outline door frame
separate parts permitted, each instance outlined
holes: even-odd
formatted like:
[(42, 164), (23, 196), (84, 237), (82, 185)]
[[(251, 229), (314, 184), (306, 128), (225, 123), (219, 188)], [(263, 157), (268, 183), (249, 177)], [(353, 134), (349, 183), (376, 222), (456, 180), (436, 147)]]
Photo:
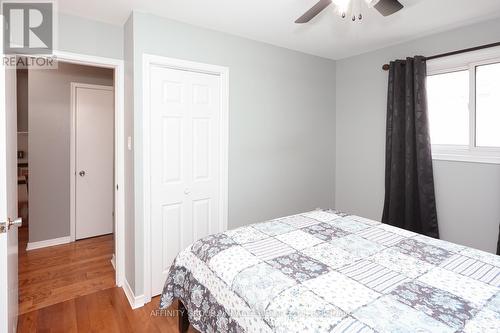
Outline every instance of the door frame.
[[(76, 241), (76, 156), (77, 152), (76, 147), (76, 89), (81, 88), (86, 88), (98, 90), (114, 91), (114, 86), (109, 86), (93, 84), (88, 84), (77, 82), (71, 82), (70, 86), (71, 92), (71, 113), (70, 117), (71, 121), (70, 138), (70, 241), (72, 242)], [(114, 212), (115, 208), (113, 203), (113, 224), (115, 224)], [(115, 173), (115, 167), (113, 162), (113, 170)], [(115, 148), (114, 142), (113, 145)], [(114, 225), (113, 232), (115, 227)]]
[(150, 69), (155, 66), (192, 72), (216, 75), (220, 77), (220, 87), (221, 99), (220, 108), (221, 112), (220, 119), (220, 129), (221, 133), (220, 150), (220, 207), (223, 230), (226, 230), (228, 225), (228, 166), (229, 126), (229, 68), (221, 66), (195, 62), (149, 54), (143, 54), (142, 58), (143, 82), (143, 90), (142, 135), (143, 161), (142, 168), (143, 212), (144, 230), (143, 237), (144, 262), (144, 302), (147, 303), (151, 301), (152, 291), (152, 281), (151, 254), (154, 252), (152, 248), (151, 229), (152, 225), (151, 216), (151, 175), (150, 160), (151, 156), (150, 147), (151, 134), (150, 129)]
[[(15, 94), (8, 94), (10, 88), (8, 84), (16, 83), (17, 79), (15, 69), (9, 68), (2, 63), (0, 66), (0, 127), (3, 128), (0, 132), (0, 170), (0, 195), (4, 197), (0, 201), (0, 222), (5, 223), (6, 230), (0, 237), (6, 240), (0, 239), (0, 268), (0, 332), (7, 332), (12, 329), (15, 333), (18, 322), (19, 306), (18, 297), (19, 293), (18, 268), (18, 226), (13, 226), (12, 230), (9, 231), (8, 218), (16, 218), (18, 213), (18, 206), (17, 197), (18, 191), (15, 179), (9, 179), (9, 171), (11, 171), (8, 162), (10, 157), (17, 163), (17, 158), (13, 151), (11, 152), (7, 144), (10, 126), (16, 126), (15, 119), (9, 118), (7, 110), (7, 106), (16, 107), (17, 100)], [(3, 14), (0, 18), (0, 45), (3, 45), (4, 19)], [(9, 198), (9, 185), (12, 185), (15, 190), (15, 198)], [(9, 201), (14, 201), (16, 208), (14, 212), (10, 212), (10, 208)], [(9, 267), (13, 258), (16, 262), (14, 273)], [(11, 236), (14, 241), (16, 246), (8, 243)], [(14, 117), (18, 117), (16, 110), (11, 110)], [(13, 138), (17, 143), (17, 134), (13, 134)], [(9, 238), (9, 232), (15, 233), (15, 238), (11, 233)], [(11, 283), (15, 285), (11, 291)], [(14, 104), (8, 105), (10, 100)], [(8, 121), (14, 120), (13, 124)], [(14, 82), (7, 79), (12, 78)], [(17, 133), (17, 129), (13, 132)], [(16, 146), (13, 150), (17, 150)]]
[[(114, 220), (115, 256), (115, 282), (118, 287), (123, 287), (125, 280), (125, 198), (124, 192), (125, 176), (125, 149), (124, 144), (125, 140), (124, 117), (124, 61), (119, 59), (95, 56), (58, 51), (54, 51), (53, 54), (59, 61), (75, 64), (114, 69), (114, 169), (114, 187), (115, 191), (114, 204), (114, 208), (115, 216)], [(74, 229), (72, 229), (72, 234), (70, 237), (74, 242)], [(70, 164), (73, 163), (73, 157)], [(72, 222), (70, 227), (73, 228)]]

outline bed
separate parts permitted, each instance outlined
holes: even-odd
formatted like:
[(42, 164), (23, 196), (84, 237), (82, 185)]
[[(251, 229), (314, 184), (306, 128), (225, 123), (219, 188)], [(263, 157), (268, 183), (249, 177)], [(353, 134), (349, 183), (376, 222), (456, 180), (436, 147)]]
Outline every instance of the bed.
[[(431, 238), (364, 218), (331, 210), (317, 210), (248, 226), (209, 236), (196, 242), (179, 254), (172, 265), (160, 301), (160, 308), (168, 308), (176, 298), (187, 311), (190, 324), (200, 332), (455, 332), (500, 332), (500, 257), (467, 247)], [(187, 324), (185, 316), (180, 323)]]

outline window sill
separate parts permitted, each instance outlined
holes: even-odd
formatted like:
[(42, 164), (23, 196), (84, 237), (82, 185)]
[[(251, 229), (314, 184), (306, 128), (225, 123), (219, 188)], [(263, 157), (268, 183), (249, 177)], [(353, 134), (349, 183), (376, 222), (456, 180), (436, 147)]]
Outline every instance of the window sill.
[(470, 154), (464, 153), (446, 153), (440, 152), (438, 153), (432, 153), (432, 159), (435, 160), (452, 161), (472, 163), (491, 164), (500, 164), (500, 155), (484, 155), (476, 154), (468, 153)]

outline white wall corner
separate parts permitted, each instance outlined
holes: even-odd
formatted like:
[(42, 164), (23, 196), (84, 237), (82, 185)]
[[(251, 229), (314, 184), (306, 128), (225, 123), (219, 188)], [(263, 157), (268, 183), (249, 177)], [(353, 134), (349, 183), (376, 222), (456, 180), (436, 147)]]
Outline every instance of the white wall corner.
[(70, 236), (67, 236), (63, 237), (52, 239), (42, 241), (34, 242), (29, 242), (26, 249), (27, 251), (48, 247), (53, 246), (70, 243), (71, 242), (71, 238)]
[(145, 299), (144, 295), (136, 296), (135, 296), (133, 291), (128, 282), (125, 278), (124, 281), (122, 288), (127, 298), (132, 309), (136, 309), (142, 307), (145, 303)]

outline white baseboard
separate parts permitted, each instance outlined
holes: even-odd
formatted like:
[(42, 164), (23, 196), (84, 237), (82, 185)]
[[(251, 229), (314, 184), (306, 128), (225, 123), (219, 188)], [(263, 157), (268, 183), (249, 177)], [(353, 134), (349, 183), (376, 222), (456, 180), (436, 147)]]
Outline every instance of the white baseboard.
[(69, 236), (65, 236), (67, 237), (63, 237), (52, 239), (42, 241), (34, 242), (28, 242), (26, 250), (28, 251), (57, 245), (66, 244), (71, 242), (71, 237)]
[(122, 288), (124, 291), (127, 298), (132, 309), (136, 309), (142, 307), (145, 303), (144, 298), (145, 300), (144, 295), (136, 296), (134, 294), (127, 280), (125, 278), (124, 281)]

